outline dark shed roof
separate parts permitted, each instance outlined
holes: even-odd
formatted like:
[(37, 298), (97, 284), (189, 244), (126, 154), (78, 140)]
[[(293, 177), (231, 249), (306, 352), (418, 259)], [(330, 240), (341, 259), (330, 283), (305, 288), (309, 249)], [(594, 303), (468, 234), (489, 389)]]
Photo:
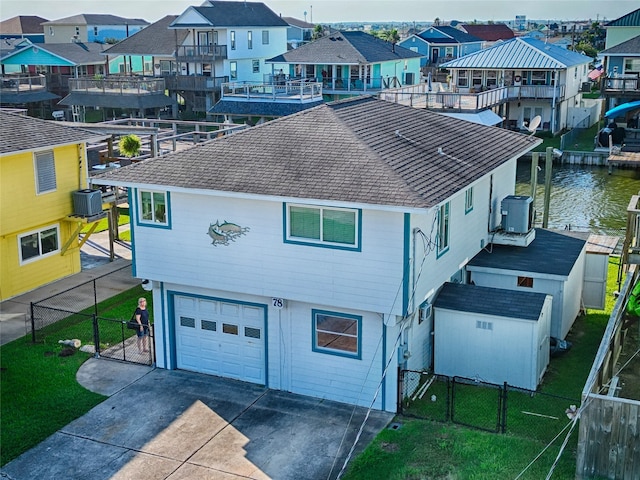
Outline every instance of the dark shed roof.
[(525, 291), (503, 289), (464, 284), (445, 283), (435, 300), (434, 307), (443, 309), (521, 319), (537, 321), (539, 318), (547, 294)]
[(491, 268), (503, 270), (518, 271), (565, 276), (569, 275), (586, 243), (584, 240), (571, 237), (544, 229), (536, 229), (534, 241), (527, 247), (492, 245), (491, 253), (485, 249), (480, 252), (469, 262), (467, 267), (476, 267)]

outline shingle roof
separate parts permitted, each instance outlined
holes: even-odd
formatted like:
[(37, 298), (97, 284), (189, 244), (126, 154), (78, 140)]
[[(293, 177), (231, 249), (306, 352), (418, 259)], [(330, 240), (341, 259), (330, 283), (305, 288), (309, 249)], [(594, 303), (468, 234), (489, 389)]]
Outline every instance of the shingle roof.
[(408, 208), (428, 208), (441, 202), (512, 158), (518, 157), (541, 142), (537, 139), (502, 129), (473, 124), (434, 113), (368, 97), (363, 97), (323, 105), (260, 125), (183, 151), (152, 159), (96, 177), (103, 184), (131, 185), (135, 184), (171, 186), (250, 194), (396, 206)]
[(513, 30), (506, 25), (501, 23), (497, 24), (478, 25), (464, 24), (460, 26), (467, 32), (472, 35), (485, 41), (509, 40), (515, 37)]
[(491, 47), (442, 64), (443, 68), (489, 69), (564, 69), (573, 66), (591, 62), (593, 58), (551, 44), (547, 44), (537, 39), (519, 37), (495, 45)]
[(482, 249), (468, 264), (468, 268), (478, 267), (517, 271), (564, 276), (568, 276), (586, 243), (583, 239), (574, 238), (545, 229), (536, 229), (534, 241), (527, 247), (492, 245), (492, 253)]
[(169, 56), (174, 55), (177, 45), (182, 45), (185, 39), (188, 35), (188, 30), (184, 29), (168, 29), (169, 25), (178, 17), (175, 15), (168, 15), (132, 35), (107, 49), (104, 53), (110, 55), (146, 55)]
[(197, 7), (190, 7), (209, 21), (211, 25), (219, 28), (228, 27), (248, 27), (253, 26), (258, 27), (281, 26), (285, 27), (289, 25), (285, 21), (262, 2), (243, 2), (221, 1), (212, 1), (211, 6)]
[(290, 115), (316, 106), (323, 101), (321, 99), (317, 102), (301, 103), (297, 102), (293, 103), (288, 103), (268, 101), (263, 102), (226, 100), (221, 100), (209, 109), (208, 113), (212, 114), (225, 115), (257, 116), (274, 117), (280, 117)]
[(400, 46), (396, 44), (394, 49), (391, 43), (364, 32), (352, 31), (339, 31), (265, 61), (275, 63), (299, 63), (314, 64), (319, 63), (342, 64), (365, 64), (413, 58), (423, 57), (423, 55)]
[(81, 65), (104, 64), (106, 60), (102, 53), (108, 45), (100, 44), (92, 42), (88, 43), (72, 42), (67, 43), (47, 44), (38, 44), (37, 48), (46, 51), (70, 61), (76, 65)]
[(445, 283), (435, 300), (434, 307), (450, 310), (535, 321), (539, 319), (547, 294), (532, 292), (509, 290), (464, 284)]
[(49, 20), (38, 16), (17, 16), (2, 21), (0, 24), (0, 34), (39, 34), (44, 33), (44, 27), (40, 24)]
[(133, 109), (159, 108), (173, 104), (173, 99), (161, 93), (156, 93), (140, 95), (115, 95), (107, 93), (98, 93), (73, 91), (59, 102), (60, 105), (80, 105), (94, 107)]
[(315, 25), (293, 17), (282, 17), (289, 25), (305, 29), (314, 29)]
[(632, 55), (636, 56), (640, 55), (640, 35), (607, 49), (600, 52), (601, 55), (605, 56)]
[(611, 21), (605, 25), (605, 27), (614, 26), (619, 27), (636, 26), (640, 26), (640, 8), (639, 8), (623, 16)]
[(456, 28), (449, 26), (432, 27), (432, 28), (441, 32), (450, 38), (442, 38), (441, 36), (430, 34), (430, 28), (419, 33), (417, 36), (430, 43), (462, 43), (481, 42), (481, 39), (473, 35), (471, 35)]
[(96, 133), (79, 128), (62, 125), (57, 122), (38, 119), (22, 115), (0, 111), (0, 147), (0, 155), (5, 155), (23, 151), (89, 141), (99, 137)]
[(126, 25), (146, 25), (150, 24), (146, 20), (140, 19), (125, 18), (109, 14), (79, 14), (76, 15), (55, 20), (43, 22), (43, 25)]

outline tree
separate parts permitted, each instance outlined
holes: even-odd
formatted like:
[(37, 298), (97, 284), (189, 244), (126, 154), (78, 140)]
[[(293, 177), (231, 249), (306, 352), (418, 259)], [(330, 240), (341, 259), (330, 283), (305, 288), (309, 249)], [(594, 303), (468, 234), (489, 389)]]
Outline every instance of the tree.
[(384, 33), (382, 38), (392, 44), (392, 51), (396, 52), (395, 51), (395, 46), (400, 40), (400, 36), (396, 28), (385, 32)]
[(120, 138), (118, 146), (121, 155), (123, 155), (128, 158), (134, 157), (140, 154), (141, 146), (141, 140), (137, 135), (133, 134), (129, 134), (124, 136)]
[(434, 21), (434, 25), (436, 26), (440, 26), (441, 22), (440, 18), (438, 17), (436, 17)]
[(318, 24), (314, 28), (312, 36), (312, 40), (316, 40), (324, 36), (324, 29), (322, 25)]

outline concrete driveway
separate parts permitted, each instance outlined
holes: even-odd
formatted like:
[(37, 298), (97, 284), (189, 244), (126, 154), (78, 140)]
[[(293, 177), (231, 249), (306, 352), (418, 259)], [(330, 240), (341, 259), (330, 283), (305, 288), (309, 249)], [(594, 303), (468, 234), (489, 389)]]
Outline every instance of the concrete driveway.
[[(354, 408), (348, 405), (270, 390), (258, 385), (193, 373), (148, 368), (144, 374), (81, 417), (2, 468), (0, 475), (15, 480), (55, 478), (91, 480), (122, 479), (148, 480), (219, 479), (224, 480), (247, 479), (325, 480), (336, 478), (350, 449), (366, 413), (366, 408)], [(372, 410), (355, 452), (360, 452), (391, 419), (391, 414)]]

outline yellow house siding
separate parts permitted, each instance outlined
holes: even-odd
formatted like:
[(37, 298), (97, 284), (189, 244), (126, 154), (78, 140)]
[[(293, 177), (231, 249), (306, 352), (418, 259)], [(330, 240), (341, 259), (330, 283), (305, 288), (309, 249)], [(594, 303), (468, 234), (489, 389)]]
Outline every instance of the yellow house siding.
[[(79, 272), (81, 268), (79, 248), (72, 246), (63, 256), (60, 251), (76, 228), (76, 223), (66, 221), (67, 216), (73, 213), (72, 192), (86, 187), (87, 168), (85, 147), (82, 143), (54, 148), (53, 152), (56, 186), (54, 191), (41, 194), (37, 193), (34, 152), (24, 152), (0, 157), (0, 301), (15, 296), (60, 278)], [(58, 225), (59, 230), (58, 251), (45, 256), (35, 258), (20, 264), (20, 250), (19, 237), (27, 233)]]

